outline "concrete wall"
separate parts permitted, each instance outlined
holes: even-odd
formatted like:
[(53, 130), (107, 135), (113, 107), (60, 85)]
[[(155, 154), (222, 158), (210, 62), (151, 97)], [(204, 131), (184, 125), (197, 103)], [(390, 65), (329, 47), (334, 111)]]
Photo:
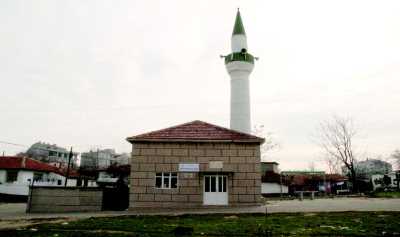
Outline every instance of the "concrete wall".
[[(134, 143), (131, 162), (130, 208), (145, 207), (198, 207), (203, 206), (203, 178), (204, 172), (229, 172), (228, 179), (228, 201), (230, 206), (241, 205), (253, 205), (260, 202), (261, 192), (260, 149), (258, 144), (214, 143), (155, 143)], [(178, 172), (178, 187), (173, 189), (159, 189), (155, 188), (155, 176), (157, 172)], [(179, 163), (198, 163), (200, 167), (200, 172), (179, 172)], [(210, 161), (222, 161), (224, 168), (215, 170), (209, 167)]]
[(0, 170), (0, 184), (7, 182), (6, 181), (6, 174), (7, 176), (6, 170)]
[(102, 207), (102, 199), (103, 193), (101, 189), (95, 188), (61, 187), (34, 187), (30, 190), (31, 194), (29, 197), (27, 208), (27, 212), (36, 213), (47, 213), (70, 212), (97, 211), (101, 211)]
[(261, 193), (264, 194), (278, 194), (282, 192), (283, 194), (287, 194), (288, 192), (288, 186), (283, 185), (281, 186), (280, 184), (276, 183), (262, 183), (261, 186)]

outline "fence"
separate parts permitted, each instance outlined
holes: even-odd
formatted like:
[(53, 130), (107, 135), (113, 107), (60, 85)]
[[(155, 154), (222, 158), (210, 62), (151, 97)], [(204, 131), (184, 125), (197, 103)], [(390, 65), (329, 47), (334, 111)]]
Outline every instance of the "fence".
[(46, 213), (69, 212), (102, 211), (102, 202), (103, 194), (102, 190), (98, 188), (78, 187), (34, 187), (30, 187), (27, 209), (27, 212), (32, 213)]

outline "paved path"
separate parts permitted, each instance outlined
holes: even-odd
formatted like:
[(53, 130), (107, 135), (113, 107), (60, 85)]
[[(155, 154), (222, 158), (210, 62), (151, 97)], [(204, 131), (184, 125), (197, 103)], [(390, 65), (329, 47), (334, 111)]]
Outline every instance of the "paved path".
[(273, 201), (268, 201), (267, 208), (268, 212), (274, 213), (279, 212), (332, 212), (355, 211), (400, 211), (400, 199), (392, 199), (370, 198), (334, 198), (332, 199), (325, 199), (305, 200), (301, 201), (297, 200)]
[(228, 208), (189, 209), (183, 210), (167, 210), (161, 211), (157, 210), (135, 211), (125, 211), (117, 212), (111, 211), (103, 212), (69, 213), (41, 214), (26, 214), (25, 212), (26, 204), (0, 204), (0, 221), (25, 220), (47, 218), (70, 218), (75, 219), (93, 217), (115, 216), (128, 215), (178, 215), (188, 213), (198, 214), (215, 213), (265, 213), (265, 209), (267, 208), (268, 213), (291, 212), (332, 212), (355, 211), (400, 211), (400, 199), (361, 198), (335, 198), (333, 199), (325, 199), (305, 200), (301, 201), (297, 200), (272, 201), (268, 201), (267, 205), (252, 207)]

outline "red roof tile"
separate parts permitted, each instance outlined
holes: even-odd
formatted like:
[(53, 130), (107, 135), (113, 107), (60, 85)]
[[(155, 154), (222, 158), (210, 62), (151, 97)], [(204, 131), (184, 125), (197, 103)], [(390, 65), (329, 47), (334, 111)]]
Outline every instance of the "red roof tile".
[(211, 141), (218, 142), (240, 142), (259, 143), (263, 143), (264, 139), (259, 137), (226, 128), (211, 124), (201, 121), (196, 120), (191, 122), (175, 126), (160, 130), (154, 131), (147, 133), (135, 136), (129, 137), (126, 139), (130, 142), (145, 141), (172, 142), (207, 142)]
[[(43, 162), (38, 161), (30, 158), (25, 157), (11, 156), (0, 156), (0, 169), (19, 169), (36, 171), (51, 172), (52, 172), (65, 176), (66, 172), (66, 170), (60, 170), (60, 169), (56, 167)], [(78, 176), (77, 171), (71, 170), (69, 172), (69, 176), (72, 177)]]

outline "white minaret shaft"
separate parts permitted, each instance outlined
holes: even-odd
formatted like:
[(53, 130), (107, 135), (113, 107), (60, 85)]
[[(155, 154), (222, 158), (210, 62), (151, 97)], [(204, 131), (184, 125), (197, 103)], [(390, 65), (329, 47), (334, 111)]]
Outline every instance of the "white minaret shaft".
[(254, 57), (247, 52), (247, 40), (240, 14), (238, 10), (236, 17), (235, 23), (232, 35), (231, 42), (232, 53), (226, 56), (225, 57), (225, 62), (226, 68), (231, 78), (231, 90), (230, 125), (231, 129), (247, 133), (251, 133), (250, 97), (249, 76), (254, 67)]

